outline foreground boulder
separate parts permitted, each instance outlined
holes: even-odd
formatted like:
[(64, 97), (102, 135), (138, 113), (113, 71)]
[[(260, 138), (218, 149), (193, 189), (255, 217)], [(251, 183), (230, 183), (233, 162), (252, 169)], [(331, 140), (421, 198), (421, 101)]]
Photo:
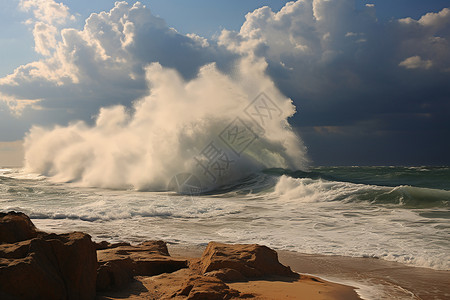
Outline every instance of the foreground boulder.
[(135, 246), (127, 244), (115, 244), (109, 245), (103, 244), (103, 248), (107, 248), (97, 251), (99, 265), (97, 281), (97, 290), (101, 291), (121, 288), (130, 282), (134, 276), (152, 276), (164, 273), (169, 273), (188, 267), (188, 262), (184, 259), (176, 259), (169, 256), (169, 253), (165, 242), (161, 241), (148, 241)]
[(22, 213), (10, 212), (8, 213), (0, 213), (0, 244), (5, 243), (13, 243), (30, 239), (34, 238), (38, 236), (38, 231), (27, 215)]
[[(243, 294), (229, 286), (224, 282), (237, 281), (274, 276), (298, 278), (298, 274), (279, 263), (277, 253), (268, 247), (257, 245), (233, 245), (210, 242), (200, 258), (183, 259), (170, 257), (165, 241), (149, 241), (136, 245), (125, 243), (111, 244), (107, 242), (93, 243), (89, 235), (79, 232), (64, 234), (50, 234), (39, 232), (28, 217), (21, 213), (0, 213), (0, 299), (4, 300), (15, 299), (95, 299), (96, 291), (121, 292), (120, 289), (129, 284), (138, 283), (139, 295), (151, 299), (238, 299), (255, 297), (253, 294)], [(109, 299), (105, 293), (105, 299)]]
[(210, 299), (212, 300), (216, 299), (220, 299), (241, 298), (241, 295), (239, 291), (232, 289), (221, 280), (217, 278), (209, 276), (192, 275), (187, 277), (180, 289), (176, 293), (172, 294), (171, 298), (175, 298), (179, 297), (192, 300)]
[[(258, 295), (251, 293), (244, 293), (231, 287), (227, 282), (248, 281), (253, 279), (278, 280), (285, 280), (287, 276), (289, 281), (300, 278), (297, 273), (292, 272), (290, 268), (279, 263), (276, 252), (265, 246), (255, 245), (224, 244), (211, 242), (204, 251), (202, 257), (189, 259), (189, 267), (170, 273), (166, 272), (155, 276), (135, 276), (134, 288), (139, 291), (139, 296), (146, 299), (188, 299), (192, 300), (241, 299), (260, 299)], [(109, 294), (113, 299), (125, 296), (118, 294)], [(100, 299), (109, 299), (105, 293), (105, 297)]]
[(281, 264), (278, 260), (277, 252), (265, 246), (255, 244), (245, 245), (233, 245), (214, 242), (210, 242), (204, 252), (200, 260), (199, 265), (202, 274), (213, 276), (225, 281), (237, 281), (267, 276), (282, 276), (298, 278), (298, 274), (294, 272), (288, 267)]
[(145, 299), (174, 299), (205, 300), (209, 299), (213, 300), (220, 299), (236, 299), (249, 298), (249, 295), (243, 295), (238, 291), (229, 287), (229, 286), (219, 279), (214, 277), (201, 275), (197, 272), (191, 269), (184, 269), (168, 274), (167, 273), (151, 277), (136, 277), (145, 287), (147, 291), (146, 293), (139, 295)]
[[(89, 235), (79, 232), (58, 235), (52, 234), (39, 233), (39, 236), (32, 234), (38, 231), (24, 214), (9, 213), (0, 215), (0, 224), (7, 224), (7, 228), (16, 228), (18, 232), (5, 235), (6, 239), (0, 240), (0, 299), (94, 299), (95, 295), (97, 262), (95, 246)], [(22, 239), (28, 237), (32, 238), (11, 243), (11, 236)]]

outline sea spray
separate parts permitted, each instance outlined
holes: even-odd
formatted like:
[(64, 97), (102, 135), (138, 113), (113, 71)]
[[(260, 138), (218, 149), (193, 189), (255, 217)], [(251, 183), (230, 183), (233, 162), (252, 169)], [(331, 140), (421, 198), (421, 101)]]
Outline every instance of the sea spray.
[(80, 121), (72, 123), (66, 127), (57, 126), (50, 129), (34, 126), (25, 138), (25, 169), (29, 172), (41, 173), (59, 182), (75, 182), (80, 185), (115, 189), (166, 190), (172, 179), (179, 174), (192, 174), (202, 182), (201, 190), (207, 190), (228, 184), (262, 169), (277, 167), (297, 169), (304, 168), (307, 161), (305, 148), (286, 120), (296, 112), (291, 100), (282, 95), (265, 72), (267, 65), (264, 60), (256, 60), (249, 57), (238, 63), (233, 74), (226, 75), (218, 71), (214, 63), (202, 67), (196, 78), (186, 81), (174, 70), (163, 67), (156, 62), (146, 67), (146, 77), (149, 88), (149, 95), (135, 101), (132, 108), (117, 106), (101, 108), (94, 126), (89, 126)]

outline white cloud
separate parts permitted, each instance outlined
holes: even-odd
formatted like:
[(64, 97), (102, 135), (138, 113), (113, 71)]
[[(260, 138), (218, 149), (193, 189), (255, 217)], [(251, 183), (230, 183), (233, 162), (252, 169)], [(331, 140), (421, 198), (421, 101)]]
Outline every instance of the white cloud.
[[(17, 99), (11, 96), (3, 94), (0, 91), (0, 98), (4, 104), (8, 107), (10, 111), (15, 117), (19, 117), (23, 110), (29, 106), (31, 106), (36, 105), (39, 101), (41, 99), (22, 99), (21, 101), (17, 101)], [(1, 101), (0, 104), (2, 104)]]
[(410, 57), (401, 62), (399, 65), (408, 69), (427, 69), (431, 68), (433, 64), (431, 60), (422, 60), (420, 56), (413, 56), (411, 57)]
[(33, 32), (35, 43), (35, 51), (43, 55), (48, 56), (51, 54), (51, 50), (56, 48), (57, 42), (56, 38), (57, 32), (57, 28), (51, 25), (41, 22), (36, 22)]
[(425, 27), (434, 27), (435, 30), (440, 28), (444, 28), (446, 25), (447, 27), (450, 22), (450, 10), (449, 8), (445, 8), (440, 11), (441, 12), (435, 13), (428, 13), (423, 16), (418, 20), (409, 17), (401, 19), (398, 20), (399, 23), (409, 25), (419, 25)]
[[(444, 9), (438, 13), (428, 13), (418, 20), (406, 19), (381, 25), (375, 14), (374, 5), (367, 5), (361, 10), (355, 10), (353, 0), (332, 1), (324, 0), (300, 0), (288, 4), (278, 12), (274, 12), (268, 7), (264, 7), (247, 14), (246, 19), (239, 32), (222, 31), (219, 42), (231, 51), (244, 55), (248, 53), (267, 59), (273, 76), (280, 76), (279, 65), (288, 66), (296, 71), (289, 73), (289, 79), (283, 77), (282, 82), (293, 94), (302, 95), (312, 93), (318, 96), (325, 91), (338, 90), (343, 89), (359, 90), (370, 89), (373, 85), (371, 72), (387, 73), (375, 75), (387, 78), (395, 74), (399, 66), (411, 68), (431, 68), (432, 65), (442, 72), (450, 68), (450, 9)], [(417, 57), (428, 57), (429, 59), (417, 61)]]
[[(26, 103), (28, 99), (45, 99), (40, 103), (43, 108), (50, 106), (63, 107), (75, 107), (81, 98), (85, 104), (94, 108), (110, 104), (129, 104), (145, 92), (146, 86), (143, 68), (149, 63), (157, 61), (166, 66), (177, 68), (184, 76), (194, 76), (200, 66), (211, 61), (216, 61), (220, 67), (230, 62), (227, 57), (232, 55), (209, 44), (205, 39), (193, 35), (185, 36), (168, 27), (163, 20), (152, 15), (144, 5), (138, 2), (132, 5), (122, 2), (117, 2), (109, 12), (93, 13), (86, 21), (84, 28), (80, 30), (73, 28), (61, 28), (42, 21), (36, 21), (34, 32), (36, 51), (48, 57), (19, 67), (12, 74), (0, 79), (0, 91), (19, 102)], [(53, 5), (48, 1), (25, 1), (22, 6), (35, 10), (36, 19), (56, 22), (68, 16), (67, 8), (62, 5)], [(47, 12), (56, 12), (51, 9), (58, 10), (60, 18), (53, 19), (45, 17)], [(64, 91), (71, 91), (67, 95)]]
[[(277, 68), (282, 63), (290, 68), (288, 78), (282, 78), (283, 82), (291, 91), (296, 90), (298, 95), (303, 95), (326, 90), (336, 85), (345, 87), (344, 81), (354, 84), (354, 80), (358, 75), (347, 66), (343, 68), (335, 69), (339, 61), (352, 60), (356, 57), (360, 60), (371, 53), (370, 46), (365, 45), (371, 38), (371, 27), (377, 23), (371, 8), (366, 8), (361, 11), (354, 11), (354, 1), (301, 0), (294, 2), (290, 2), (278, 12), (274, 12), (268, 7), (261, 8), (247, 15), (246, 20), (239, 32), (223, 31), (218, 42), (230, 50), (244, 55), (248, 53), (267, 59), (273, 76), (281, 76)], [(354, 36), (364, 36), (364, 38), (353, 39)], [(336, 77), (344, 82), (336, 83)]]
[(69, 13), (69, 8), (62, 3), (58, 3), (53, 0), (21, 0), (19, 3), (19, 7), (23, 10), (32, 12), (35, 18), (26, 20), (26, 25), (33, 25), (33, 33), (35, 44), (35, 50), (36, 52), (45, 56), (51, 56), (57, 45), (60, 36), (58, 28), (66, 24), (67, 21), (71, 20), (75, 20), (75, 17)]
[[(397, 38), (397, 51), (400, 55), (399, 61), (401, 61), (400, 66), (410, 68), (434, 68), (443, 72), (450, 67), (450, 9), (446, 8), (437, 13), (429, 13), (422, 16), (418, 21), (410, 18), (402, 19), (398, 21), (399, 26), (396, 29), (395, 38)], [(421, 60), (424, 56), (428, 60)]]
[[(449, 47), (449, 10), (427, 14), (418, 20), (405, 19), (380, 26), (371, 6), (355, 11), (353, 0), (332, 1), (322, 0), (302, 0), (287, 3), (279, 12), (274, 12), (268, 7), (262, 7), (246, 15), (246, 19), (239, 32), (223, 30), (216, 44), (194, 34), (183, 35), (170, 28), (162, 19), (154, 16), (140, 2), (130, 5), (125, 2), (117, 2), (109, 12), (94, 13), (87, 19), (83, 29), (61, 28), (55, 24), (71, 18), (67, 7), (49, 0), (21, 1), (22, 7), (33, 11), (36, 17), (34, 33), (36, 51), (48, 57), (17, 68), (14, 73), (0, 79), (0, 91), (11, 99), (24, 102), (41, 99), (41, 107), (76, 107), (80, 99), (92, 109), (109, 104), (130, 104), (132, 100), (143, 95), (146, 88), (143, 68), (147, 63), (160, 62), (163, 66), (175, 68), (186, 77), (193, 77), (201, 65), (216, 61), (219, 68), (230, 68), (237, 57), (250, 54), (267, 60), (270, 74), (292, 94), (319, 97), (325, 96), (319, 94), (349, 88), (363, 90), (372, 86), (370, 71), (386, 72), (375, 76), (392, 76), (399, 67), (412, 66), (431, 67), (445, 71), (450, 68)], [(428, 58), (418, 64), (411, 64), (411, 56)]]
[(71, 15), (67, 6), (62, 3), (58, 3), (53, 0), (21, 0), (19, 6), (24, 10), (28, 11), (32, 11), (36, 20), (42, 22), (49, 24), (64, 24), (68, 20), (73, 20), (74, 16)]
[(444, 8), (444, 9), (437, 13), (428, 13), (420, 18), (419, 23), (424, 26), (428, 26), (443, 27), (449, 24), (450, 22), (450, 9), (448, 8)]
[(188, 36), (188, 37), (197, 42), (203, 47), (205, 48), (210, 46), (207, 39), (192, 33), (186, 35)]

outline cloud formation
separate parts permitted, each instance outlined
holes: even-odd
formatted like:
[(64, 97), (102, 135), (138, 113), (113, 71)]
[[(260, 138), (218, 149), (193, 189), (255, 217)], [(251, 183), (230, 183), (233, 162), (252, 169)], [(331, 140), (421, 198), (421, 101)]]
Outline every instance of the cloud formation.
[(420, 56), (414, 56), (410, 57), (401, 62), (400, 62), (399, 66), (405, 67), (405, 68), (409, 69), (413, 69), (420, 68), (427, 69), (431, 68), (433, 64), (431, 60), (422, 60)]
[(65, 23), (69, 19), (75, 18), (69, 13), (69, 8), (62, 3), (58, 3), (52, 0), (21, 0), (19, 4), (20, 8), (26, 11), (32, 11), (35, 19), (36, 20), (50, 24), (61, 24)]
[(104, 105), (122, 104), (129, 105), (146, 91), (144, 68), (148, 63), (157, 62), (165, 66), (175, 68), (186, 77), (195, 76), (200, 66), (214, 61), (221, 67), (226, 67), (233, 59), (233, 54), (221, 53), (219, 49), (210, 46), (205, 48), (205, 41), (195, 36), (184, 36), (172, 29), (161, 19), (152, 15), (149, 9), (139, 2), (131, 5), (125, 2), (116, 2), (115, 7), (108, 12), (94, 13), (86, 21), (83, 29), (67, 28), (57, 28), (53, 23), (63, 24), (69, 16), (65, 6), (51, 1), (30, 1), (22, 1), (22, 6), (33, 10), (37, 20), (34, 29), (36, 51), (46, 56), (40, 60), (18, 67), (12, 74), (0, 79), (0, 90), (2, 94), (19, 102), (38, 100), (40, 109), (57, 109), (61, 114), (70, 109), (73, 113), (66, 118), (88, 118)]
[(375, 81), (374, 77), (392, 77), (402, 71), (397, 67), (433, 69), (434, 72), (448, 72), (450, 65), (449, 57), (450, 47), (448, 40), (450, 32), (450, 9), (444, 9), (438, 13), (428, 13), (419, 20), (407, 19), (394, 20), (386, 24), (380, 24), (376, 17), (374, 5), (368, 6), (361, 10), (356, 9), (354, 0), (333, 1), (313, 0), (315, 1), (302, 0), (295, 2), (290, 2), (278, 12), (274, 12), (268, 7), (263, 7), (247, 14), (245, 22), (239, 32), (223, 31), (218, 41), (232, 51), (243, 54), (250, 52), (267, 59), (272, 70), (271, 75), (290, 89), (295, 88), (297, 97), (307, 94), (316, 94), (326, 90), (362, 89), (367, 90), (375, 84), (384, 84), (381, 80)]
[[(279, 12), (274, 12), (268, 7), (263, 7), (247, 14), (245, 22), (239, 32), (223, 30), (218, 43), (239, 54), (252, 53), (267, 60), (269, 73), (283, 92), (294, 100), (300, 111), (293, 123), (300, 126), (305, 136), (307, 144), (312, 148), (312, 156), (323, 148), (335, 148), (340, 145), (341, 156), (347, 151), (368, 152), (373, 148), (369, 140), (381, 140), (380, 135), (385, 137), (384, 143), (391, 143), (397, 135), (398, 141), (413, 133), (421, 138), (434, 136), (433, 144), (436, 149), (450, 145), (441, 141), (443, 132), (450, 126), (442, 114), (449, 111), (450, 91), (447, 83), (450, 79), (450, 9), (446, 8), (437, 13), (429, 13), (416, 20), (409, 18), (380, 23), (376, 16), (376, 5), (367, 5), (361, 9), (356, 9), (354, 0), (333, 1), (317, 0), (301, 0), (287, 3)], [(415, 154), (407, 159), (431, 162), (421, 150), (425, 147), (408, 138), (408, 142), (398, 147)], [(386, 144), (384, 152), (376, 155), (387, 157), (394, 157)], [(436, 162), (445, 160), (443, 152), (435, 151)], [(332, 158), (321, 163), (334, 164)], [(419, 149), (414, 151), (408, 150), (411, 145)], [(339, 129), (331, 132), (327, 128)]]
[(67, 21), (76, 19), (75, 17), (69, 13), (69, 8), (62, 3), (57, 3), (52, 0), (20, 0), (19, 7), (25, 11), (30, 11), (34, 14), (34, 19), (30, 19), (25, 23), (34, 25), (33, 34), (35, 42), (35, 50), (36, 52), (45, 56), (50, 56), (52, 52), (57, 46), (58, 31), (57, 26), (64, 25)]
[[(43, 56), (40, 60), (18, 67), (12, 74), (0, 79), (0, 98), (7, 103), (12, 111), (20, 112), (30, 122), (48, 125), (80, 119), (90, 122), (101, 107), (120, 104), (132, 108), (134, 100), (143, 97), (148, 91), (145, 66), (157, 62), (164, 68), (174, 69), (187, 81), (195, 79), (201, 67), (214, 62), (219, 72), (232, 74), (240, 59), (267, 62), (266, 72), (283, 94), (292, 99), (299, 111), (289, 122), (302, 131), (313, 156), (319, 163), (329, 164), (340, 157), (324, 158), (328, 153), (323, 149), (334, 148), (333, 153), (351, 158), (375, 148), (379, 151), (369, 157), (379, 157), (371, 163), (389, 163), (381, 158), (389, 157), (427, 163), (425, 156), (438, 158), (433, 163), (445, 160), (444, 149), (449, 149), (450, 143), (443, 141), (450, 125), (445, 112), (449, 112), (450, 46), (450, 8), (426, 14), (417, 20), (410, 18), (381, 22), (376, 18), (376, 5), (367, 5), (357, 10), (354, 0), (301, 0), (287, 3), (278, 13), (265, 6), (248, 14), (239, 32), (224, 30), (217, 39), (206, 39), (195, 34), (182, 35), (169, 26), (141, 3), (116, 2), (112, 10), (90, 15), (82, 29), (70, 28), (72, 17), (67, 7), (52, 0), (28, 0), (21, 2), (21, 7), (32, 12), (36, 51)], [(416, 141), (428, 139), (429, 148), (423, 147)], [(389, 154), (393, 142), (399, 150), (397, 154)]]

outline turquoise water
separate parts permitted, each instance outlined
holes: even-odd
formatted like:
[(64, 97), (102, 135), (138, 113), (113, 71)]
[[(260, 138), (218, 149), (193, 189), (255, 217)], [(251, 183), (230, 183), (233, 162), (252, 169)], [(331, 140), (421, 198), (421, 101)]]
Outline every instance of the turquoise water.
[(281, 249), (310, 253), (364, 257), (375, 257), (417, 266), (446, 270), (450, 269), (450, 169), (446, 167), (316, 167), (309, 172), (272, 169), (251, 175), (234, 183), (203, 195), (179, 195), (173, 192), (147, 192), (81, 187), (73, 183), (54, 182), (51, 178), (25, 173), (19, 169), (0, 169), (0, 211), (16, 210), (26, 212), (41, 230), (60, 232), (79, 230), (89, 233), (97, 240), (138, 242), (147, 239), (162, 239), (172, 243), (204, 244), (212, 240), (235, 243), (258, 243)]
[(394, 187), (387, 193), (378, 189), (368, 189), (363, 192), (356, 195), (348, 196), (355, 200), (367, 201), (373, 204), (395, 204), (410, 208), (415, 208), (438, 207), (449, 208), (450, 204), (450, 168), (446, 167), (317, 167), (308, 172), (300, 171), (292, 171), (280, 169), (273, 169), (267, 170), (263, 173), (275, 175), (285, 175), (295, 178), (309, 178), (319, 180), (324, 180), (338, 182), (345, 182), (364, 185), (382, 187)]

